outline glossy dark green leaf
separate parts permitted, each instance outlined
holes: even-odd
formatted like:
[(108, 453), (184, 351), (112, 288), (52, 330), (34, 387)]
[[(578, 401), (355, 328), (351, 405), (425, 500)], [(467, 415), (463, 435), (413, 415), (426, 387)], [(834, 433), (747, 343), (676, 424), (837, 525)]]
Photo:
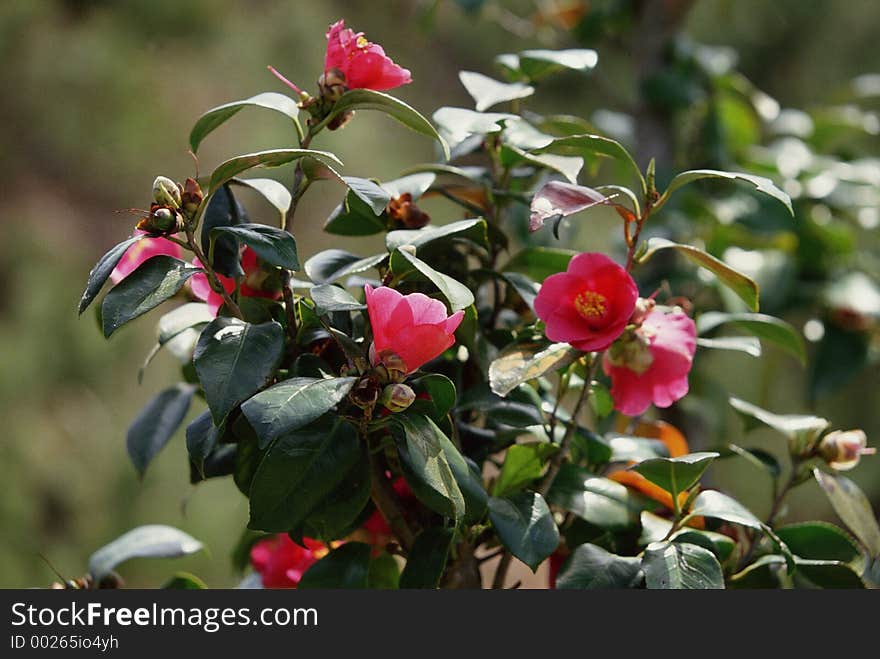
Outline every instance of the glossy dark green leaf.
[(500, 540), (513, 555), (535, 571), (540, 564), (556, 550), (559, 544), (559, 533), (551, 512), (544, 499), (538, 492), (520, 492), (504, 497), (493, 497), (489, 499), (489, 517), (498, 534)]
[(647, 243), (647, 249), (640, 257), (640, 262), (645, 262), (660, 250), (673, 249), (697, 265), (705, 268), (715, 274), (719, 281), (735, 293), (753, 311), (757, 311), (759, 307), (759, 292), (757, 284), (749, 277), (720, 260), (698, 248), (692, 246), (672, 242), (662, 238), (650, 238)]
[(370, 563), (368, 581), (368, 588), (375, 590), (391, 590), (398, 589), (401, 575), (400, 569), (394, 556), (385, 552), (383, 552), (372, 559)]
[(328, 114), (315, 129), (320, 130), (338, 116), (346, 112), (361, 110), (371, 110), (383, 112), (416, 132), (429, 137), (437, 141), (443, 150), (445, 157), (449, 159), (449, 151), (446, 143), (431, 123), (417, 111), (402, 101), (384, 93), (363, 88), (348, 90), (333, 106)]
[(677, 189), (694, 181), (707, 178), (733, 180), (746, 182), (754, 186), (757, 191), (767, 195), (783, 204), (793, 217), (794, 213), (790, 197), (780, 189), (769, 178), (738, 172), (728, 172), (715, 170), (704, 169), (689, 171), (677, 174), (661, 197), (658, 207)]
[(212, 231), (212, 235), (232, 235), (242, 243), (250, 247), (262, 260), (271, 265), (291, 270), (300, 270), (295, 239), (291, 234), (284, 230), (260, 224), (240, 224), (235, 226), (219, 227)]
[(691, 510), (691, 514), (718, 519), (752, 528), (758, 530), (763, 530), (763, 525), (759, 519), (739, 502), (725, 494), (712, 490), (707, 490), (700, 493), (695, 499)]
[(381, 212), (376, 214), (368, 204), (349, 190), (346, 195), (345, 200), (331, 212), (324, 224), (324, 230), (329, 233), (348, 236), (361, 236), (372, 235), (386, 231), (389, 223), (388, 215)]
[(162, 525), (144, 525), (129, 531), (107, 545), (98, 550), (90, 557), (88, 565), (89, 574), (98, 582), (120, 564), (133, 558), (167, 558), (183, 556), (200, 551), (204, 545), (189, 535), (173, 527)]
[(186, 429), (186, 445), (190, 460), (196, 468), (201, 476), (204, 477), (204, 466), (206, 460), (216, 448), (221, 433), (214, 425), (211, 415), (210, 410), (206, 410), (188, 425)]
[(493, 496), (503, 496), (523, 488), (530, 484), (542, 475), (548, 458), (558, 450), (558, 446), (550, 443), (533, 442), (528, 444), (516, 444), (508, 448), (501, 470), (494, 484)]
[(283, 381), (247, 400), (242, 406), (242, 411), (259, 438), (260, 448), (264, 448), (276, 438), (296, 430), (310, 423), (338, 404), (348, 394), (356, 379), (352, 377), (324, 379), (297, 377)]
[(148, 259), (116, 286), (107, 293), (102, 304), (102, 323), (104, 336), (109, 337), (121, 326), (147, 312), (173, 296), (181, 289), (188, 279), (201, 270), (169, 256), (160, 255)]
[(642, 563), (647, 589), (724, 589), (724, 578), (720, 565), (712, 552), (700, 546), (686, 543), (668, 542), (659, 542), (650, 544), (646, 549)]
[(735, 313), (707, 312), (700, 315), (696, 322), (698, 333), (702, 335), (724, 324), (731, 324), (735, 327), (743, 330), (762, 340), (772, 342), (799, 360), (803, 365), (806, 361), (806, 353), (803, 339), (800, 333), (788, 323), (778, 318), (764, 314), (748, 313)]
[(469, 137), (473, 135), (484, 135), (498, 132), (503, 129), (503, 121), (517, 119), (516, 115), (503, 113), (488, 113), (478, 112), (463, 108), (449, 107), (442, 107), (434, 112), (433, 119), (438, 126), (444, 138), (453, 149)]
[[(445, 435), (428, 417), (412, 415), (395, 415), (394, 419), (396, 426), (402, 430), (405, 441), (405, 453), (401, 452), (401, 457), (412, 470), (419, 481), (424, 484), (440, 499), (442, 504), (437, 512), (458, 519), (464, 516), (466, 511), (466, 503), (461, 489), (456, 479), (444, 446)], [(435, 500), (425, 501), (426, 505), (436, 504)], [(419, 491), (414, 489), (418, 496)]]
[(238, 243), (232, 235), (212, 235), (215, 229), (237, 225), (249, 221), (247, 212), (237, 199), (227, 183), (218, 189), (215, 194), (210, 197), (201, 220), (201, 242), (202, 250), (217, 273), (229, 277), (238, 277), (244, 274), (240, 261), (240, 252)]
[(285, 185), (273, 179), (265, 178), (234, 178), (229, 183), (249, 188), (258, 193), (275, 208), (279, 215), (279, 224), (283, 225), (292, 200), (292, 195)]
[(406, 564), (400, 576), (399, 588), (404, 589), (437, 589), (446, 566), (454, 535), (453, 529), (434, 527), (425, 530), (417, 536), (413, 545), (408, 555)]
[(271, 446), (257, 468), (250, 489), (250, 515), (249, 528), (270, 532), (284, 532), (298, 527), (320, 506), (358, 461), (364, 457), (356, 428), (345, 420), (326, 416), (309, 425), (282, 435)]
[(850, 565), (841, 562), (825, 560), (796, 559), (795, 584), (802, 577), (808, 579), (811, 585), (826, 589), (863, 589), (865, 586), (863, 581)]
[(375, 216), (381, 215), (384, 211), (391, 199), (391, 195), (379, 184), (369, 179), (354, 177), (343, 176), (342, 179), (349, 188), (351, 192), (367, 205)]
[(137, 235), (116, 245), (100, 258), (89, 274), (86, 286), (78, 306), (78, 313), (81, 314), (88, 307), (98, 294), (116, 266), (131, 246), (135, 244), (145, 236)]
[(397, 275), (415, 271), (435, 285), (447, 300), (452, 311), (464, 309), (474, 304), (474, 296), (472, 291), (465, 285), (453, 278), (433, 268), (423, 261), (412, 254), (404, 248), (395, 250), (392, 254), (391, 261), (392, 268)]
[(203, 330), (193, 354), (195, 368), (215, 423), (219, 426), (231, 410), (257, 392), (270, 381), (279, 365), (284, 352), (284, 331), (280, 324), (274, 321), (256, 325), (227, 317), (218, 317)]
[(817, 560), (830, 560), (845, 563), (852, 563), (861, 559), (863, 553), (855, 542), (844, 530), (825, 522), (815, 521), (792, 524), (776, 529), (776, 533), (795, 555), (801, 558)]
[(726, 337), (710, 338), (698, 337), (696, 340), (696, 345), (701, 348), (705, 348), (736, 351), (737, 352), (742, 352), (756, 358), (761, 356), (762, 352), (760, 341), (755, 337), (745, 337), (735, 336), (733, 337)]
[(330, 284), (321, 284), (311, 288), (309, 294), (315, 303), (317, 312), (321, 314), (332, 312), (361, 310), (366, 308), (366, 305), (358, 301), (349, 293), (343, 288)]
[(369, 545), (359, 542), (348, 542), (333, 550), (309, 568), (303, 575), (297, 586), (298, 590), (319, 589), (366, 589), (368, 585), (371, 553), (372, 549)]
[(374, 267), (389, 257), (385, 253), (363, 258), (341, 249), (329, 249), (316, 254), (305, 262), (304, 269), (308, 277), (315, 283), (332, 283), (346, 276), (360, 273)]
[(634, 526), (638, 522), (640, 510), (645, 506), (643, 499), (621, 484), (606, 478), (594, 475), (590, 471), (570, 464), (562, 466), (547, 497), (549, 502), (573, 513), (588, 522), (604, 529), (619, 530)]
[(306, 526), (311, 536), (327, 541), (339, 539), (351, 533), (370, 500), (372, 477), (365, 445), (362, 445), (362, 455), (341, 481), (324, 499), (306, 519)]
[(486, 221), (478, 218), (461, 220), (440, 226), (431, 226), (415, 230), (402, 229), (389, 232), (386, 238), (386, 246), (389, 252), (404, 245), (410, 245), (419, 250), (435, 242), (445, 246), (451, 238), (466, 239), (483, 247), (488, 247), (487, 228)]
[(129, 456), (138, 473), (142, 478), (147, 467), (154, 457), (161, 451), (178, 429), (189, 409), (196, 387), (189, 384), (178, 384), (161, 392), (148, 403), (133, 421), (127, 432), (126, 443)]
[(593, 134), (583, 134), (579, 135), (571, 135), (555, 139), (551, 144), (540, 150), (544, 152), (555, 153), (566, 155), (578, 155), (588, 160), (598, 157), (616, 159), (628, 165), (640, 182), (643, 190), (647, 187), (645, 181), (638, 166), (627, 150), (618, 142), (610, 138)]
[(550, 153), (532, 153), (509, 144), (503, 146), (501, 150), (501, 161), (504, 166), (511, 167), (524, 163), (536, 167), (553, 171), (562, 175), (568, 182), (575, 184), (585, 161), (579, 156), (567, 156)]
[(208, 589), (208, 585), (198, 577), (194, 575), (184, 572), (179, 572), (174, 574), (171, 578), (162, 585), (161, 589), (184, 590), (201, 590)]
[(332, 165), (342, 166), (342, 164), (334, 154), (327, 152), (308, 149), (274, 149), (237, 156), (221, 163), (212, 173), (207, 194), (212, 195), (224, 184), (244, 172), (256, 167), (271, 167), (280, 166), (304, 158), (311, 158)]
[(615, 555), (596, 545), (587, 543), (579, 546), (575, 549), (564, 568), (559, 574), (556, 585), (556, 589), (618, 589), (635, 587), (642, 579), (641, 560), (636, 557)]
[[(438, 422), (448, 415), (455, 405), (457, 396), (455, 385), (450, 379), (441, 374), (430, 373), (415, 378), (409, 382), (417, 393), (424, 391), (430, 397), (430, 401), (426, 401), (430, 406), (431, 411), (428, 415)], [(414, 405), (421, 402), (418, 398)]]
[(880, 556), (880, 527), (875, 517), (869, 500), (858, 486), (851, 480), (843, 476), (826, 473), (816, 468), (814, 472), (814, 476), (831, 503), (837, 515), (866, 548), (870, 556), (875, 558)]
[(787, 437), (795, 447), (806, 447), (814, 442), (830, 424), (828, 420), (813, 415), (775, 414), (745, 401), (732, 397), (728, 400), (733, 408), (745, 416), (760, 422), (772, 428)]
[(713, 452), (699, 452), (673, 458), (656, 458), (643, 461), (632, 467), (632, 470), (637, 472), (653, 483), (675, 496), (679, 493), (689, 490), (693, 485), (697, 483), (708, 466), (720, 454)]
[(547, 347), (539, 346), (513, 346), (507, 349), (490, 364), (489, 373), (490, 386), (493, 392), (504, 397), (521, 384), (528, 381), (564, 367), (574, 362), (582, 354), (566, 343), (555, 343)]
[(537, 296), (539, 290), (539, 286), (527, 276), (521, 273), (515, 272), (505, 272), (500, 275), (519, 295), (530, 309), (534, 312), (534, 301)]
[(496, 62), (510, 72), (523, 75), (529, 80), (537, 80), (552, 74), (566, 69), (583, 72), (591, 71), (598, 63), (598, 55), (596, 51), (591, 49), (564, 49), (558, 50), (540, 49), (524, 50), (517, 54), (507, 54), (496, 56)]
[(297, 120), (299, 109), (296, 101), (282, 94), (271, 92), (265, 92), (246, 99), (225, 104), (214, 108), (205, 113), (197, 120), (190, 133), (190, 146), (195, 153), (205, 137), (233, 116), (246, 107), (259, 107), (276, 111), (295, 121)]

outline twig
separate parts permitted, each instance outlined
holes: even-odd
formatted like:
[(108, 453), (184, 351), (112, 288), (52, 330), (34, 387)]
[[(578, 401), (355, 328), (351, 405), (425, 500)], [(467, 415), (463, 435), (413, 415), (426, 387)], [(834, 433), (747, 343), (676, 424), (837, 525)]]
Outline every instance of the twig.
[(206, 256), (196, 241), (192, 228), (188, 227), (185, 230), (187, 238), (187, 243), (189, 248), (201, 263), (206, 275), (209, 285), (214, 291), (222, 296), (225, 304), (232, 314), (239, 319), (244, 320), (243, 315), (239, 306), (230, 296), (223, 285)]
[(369, 452), (371, 468), (373, 473), (372, 482), (371, 497), (375, 505), (387, 522), (405, 551), (409, 551), (413, 544), (415, 535), (409, 526), (397, 501), (396, 497), (387, 480), (378, 453)]
[(503, 588), (507, 573), (512, 560), (512, 554), (508, 551), (504, 551), (495, 573), (492, 584), (492, 589), (499, 589)]

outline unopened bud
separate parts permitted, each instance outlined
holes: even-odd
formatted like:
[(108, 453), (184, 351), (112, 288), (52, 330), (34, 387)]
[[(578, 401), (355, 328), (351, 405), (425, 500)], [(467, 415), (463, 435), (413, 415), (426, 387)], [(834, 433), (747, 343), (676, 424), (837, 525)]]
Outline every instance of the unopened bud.
[(387, 385), (383, 391), (381, 402), (387, 409), (393, 413), (401, 412), (405, 410), (412, 404), (416, 397), (414, 392), (407, 384), (398, 383)]
[(356, 382), (349, 395), (351, 402), (358, 407), (362, 409), (372, 409), (378, 401), (380, 390), (380, 385), (373, 377), (364, 377)]
[(876, 448), (867, 447), (867, 438), (865, 432), (861, 430), (850, 430), (848, 431), (834, 431), (822, 438), (817, 449), (818, 454), (834, 469), (840, 471), (850, 470), (857, 465), (862, 455), (871, 455), (876, 453)]
[(376, 365), (374, 369), (380, 381), (384, 383), (396, 383), (401, 382), (405, 379), (408, 372), (408, 368), (405, 362), (396, 354), (390, 351), (386, 350), (380, 353), (372, 360)]
[(152, 191), (155, 203), (165, 206), (170, 206), (175, 209), (181, 207), (181, 190), (177, 183), (166, 177), (162, 176), (158, 176), (154, 181)]
[(336, 68), (331, 68), (319, 77), (318, 84), (322, 98), (331, 104), (335, 103), (348, 90), (346, 77), (342, 71)]
[(624, 367), (640, 375), (648, 369), (653, 362), (653, 356), (650, 350), (650, 343), (648, 338), (642, 330), (627, 330), (618, 340), (613, 343), (606, 354), (610, 363), (616, 366)]
[(412, 200), (412, 195), (409, 193), (405, 193), (391, 200), (386, 207), (386, 211), (390, 218), (394, 221), (398, 228), (415, 229), (419, 229), (430, 223), (430, 216), (419, 208)]
[(184, 184), (184, 188), (181, 197), (181, 204), (183, 212), (190, 218), (194, 216), (202, 202), (204, 195), (197, 181), (192, 178), (187, 178)]
[(136, 226), (139, 230), (155, 235), (170, 235), (176, 233), (180, 230), (182, 223), (182, 219), (179, 213), (173, 208), (156, 204), (151, 204), (150, 213), (139, 221)]

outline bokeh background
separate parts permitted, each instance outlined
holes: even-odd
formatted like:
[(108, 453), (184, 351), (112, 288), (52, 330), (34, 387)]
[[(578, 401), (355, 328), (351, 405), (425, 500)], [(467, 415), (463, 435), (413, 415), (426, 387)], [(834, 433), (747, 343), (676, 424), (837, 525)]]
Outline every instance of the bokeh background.
[[(602, 17), (612, 22), (624, 0), (586, 3), (547, 0), (507, 2), (402, 0), (361, 2), (278, 0), (7, 0), (0, 4), (0, 81), (0, 396), (0, 484), (0, 587), (44, 586), (55, 578), (41, 556), (67, 576), (82, 574), (91, 551), (138, 524), (167, 522), (206, 542), (210, 552), (172, 562), (135, 561), (120, 570), (131, 586), (156, 586), (174, 569), (192, 571), (216, 588), (238, 583), (228, 556), (247, 520), (247, 503), (227, 478), (190, 486), (182, 431), (139, 480), (125, 455), (126, 426), (147, 400), (176, 377), (177, 365), (169, 354), (159, 355), (139, 386), (136, 373), (154, 338), (154, 314), (104, 341), (90, 311), (78, 319), (75, 310), (89, 268), (104, 251), (130, 234), (135, 217), (116, 210), (148, 205), (152, 180), (158, 173), (180, 180), (196, 172), (187, 148), (188, 129), (204, 110), (263, 91), (285, 91), (265, 69), (271, 63), (307, 89), (321, 72), (326, 25), (340, 18), (382, 44), (395, 60), (412, 69), (414, 81), (398, 95), (428, 116), (440, 105), (471, 105), (456, 76), (461, 68), (495, 75), (494, 55), (528, 48), (591, 45), (600, 52), (600, 64), (592, 77), (562, 76), (541, 88), (539, 106), (607, 121), (640, 97), (639, 70), (632, 51), (643, 25), (622, 26), (628, 40), (598, 26)], [(858, 75), (875, 72), (880, 5), (872, 0), (777, 0), (697, 0), (678, 25), (692, 42), (731, 47), (740, 72), (787, 109), (838, 103)], [(838, 428), (863, 427), (876, 446), (880, 428), (878, 370), (869, 347), (856, 375), (817, 398), (809, 393), (808, 374), (794, 361), (771, 351), (761, 363), (739, 355), (711, 355), (699, 368), (718, 375), (726, 390), (780, 412), (820, 412)], [(349, 128), (324, 136), (316, 146), (337, 152), (351, 175), (387, 178), (434, 156), (432, 144), (381, 116), (363, 112)], [(248, 110), (211, 135), (198, 155), (203, 173), (230, 155), (295, 143), (288, 124), (273, 114)], [(331, 244), (319, 226), (344, 191), (328, 182), (312, 190), (296, 221), (300, 254), (307, 256)], [(770, 481), (753, 469), (722, 468), (712, 476), (760, 510), (766, 507)], [(876, 203), (846, 253), (877, 286)], [(869, 108), (855, 119), (847, 158), (877, 157), (877, 115)], [(789, 518), (834, 516), (810, 483), (793, 496)], [(877, 503), (880, 498), (880, 461), (867, 459), (852, 475)], [(780, 440), (770, 433), (754, 433), (746, 442), (780, 452)], [(601, 237), (571, 234), (580, 248), (602, 248)], [(712, 432), (743, 433), (737, 424), (718, 423)], [(716, 436), (690, 437), (694, 445), (711, 445)], [(791, 319), (801, 327), (811, 316), (797, 311)], [(369, 249), (350, 239), (345, 247), (366, 254)], [(253, 199), (252, 215), (269, 212)], [(272, 175), (288, 181), (291, 172), (281, 170)]]

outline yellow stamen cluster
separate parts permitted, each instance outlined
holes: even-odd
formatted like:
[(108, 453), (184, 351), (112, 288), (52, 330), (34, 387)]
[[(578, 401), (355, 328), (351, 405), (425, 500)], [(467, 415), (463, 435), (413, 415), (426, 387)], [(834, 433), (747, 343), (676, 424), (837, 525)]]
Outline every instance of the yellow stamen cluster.
[(588, 290), (578, 294), (574, 300), (574, 306), (577, 311), (584, 319), (591, 320), (602, 317), (605, 314), (607, 301), (604, 295)]

